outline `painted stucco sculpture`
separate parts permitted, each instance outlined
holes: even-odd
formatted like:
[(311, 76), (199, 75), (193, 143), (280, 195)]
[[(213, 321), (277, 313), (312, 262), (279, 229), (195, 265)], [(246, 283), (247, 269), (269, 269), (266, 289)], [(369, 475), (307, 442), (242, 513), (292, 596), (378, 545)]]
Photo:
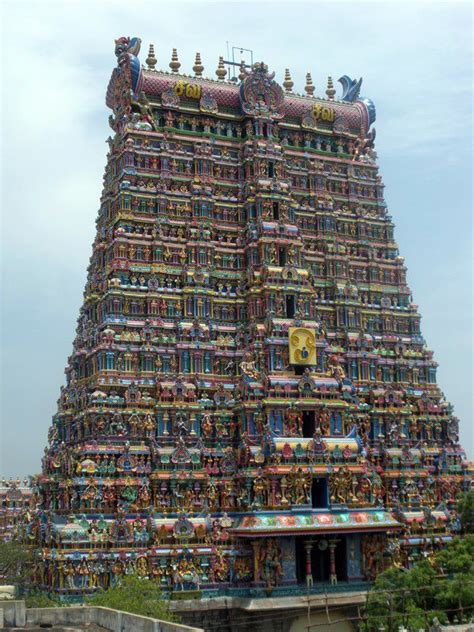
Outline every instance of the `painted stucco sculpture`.
[(394, 227), (386, 206), (374, 148), (375, 105), (359, 97), (360, 83), (343, 76), (344, 100), (337, 100), (331, 78), (324, 98), (315, 97), (311, 74), (307, 78), (307, 96), (295, 95), (289, 70), (282, 89), (263, 62), (240, 70), (240, 84), (225, 80), (226, 69), (221, 59), (214, 80), (204, 78), (200, 55), (196, 56), (194, 77), (179, 74), (180, 62), (175, 49), (169, 72), (155, 70), (157, 59), (151, 46), (146, 69), (138, 64), (139, 39), (120, 38), (116, 43), (117, 64), (106, 92), (112, 130), (94, 244), (77, 332), (35, 491), (36, 510), (26, 537), (42, 546), (42, 556), (35, 571), (38, 584), (65, 594), (80, 594), (115, 584), (121, 575), (133, 572), (154, 578), (167, 590), (282, 592), (315, 589), (323, 583), (349, 587), (371, 579), (390, 563), (407, 564), (441, 546), (460, 529), (454, 501), (470, 480), (458, 438), (458, 422), (436, 383), (436, 364), (420, 332), (420, 317), (406, 282), (406, 271), (393, 236)]

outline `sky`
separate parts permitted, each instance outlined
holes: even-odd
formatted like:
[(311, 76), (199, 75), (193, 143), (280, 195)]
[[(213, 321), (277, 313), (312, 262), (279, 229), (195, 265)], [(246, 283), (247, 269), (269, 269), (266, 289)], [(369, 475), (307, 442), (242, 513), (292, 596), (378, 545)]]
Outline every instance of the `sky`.
[(2, 211), (1, 393), (0, 476), (23, 476), (38, 472), (74, 336), (94, 234), (107, 150), (106, 139), (111, 133), (104, 93), (115, 64), (114, 39), (124, 35), (142, 38), (141, 62), (153, 42), (159, 68), (168, 68), (173, 46), (177, 48), (183, 71), (191, 73), (196, 50), (201, 52), (206, 75), (214, 77), (219, 55), (226, 55), (227, 43), (254, 50), (254, 61), (265, 61), (281, 83), (285, 68), (290, 68), (296, 92), (303, 92), (305, 73), (311, 71), (317, 94), (323, 95), (328, 75), (363, 77), (362, 95), (372, 98), (377, 107), (376, 144), (388, 207), (396, 225), (396, 238), (408, 269), (408, 281), (422, 315), (422, 331), (439, 364), (438, 381), (461, 421), (461, 438), (469, 457), (474, 459), (472, 338), (472, 11), (469, 3), (423, 2), (250, 2), (105, 2), (28, 2), (5, 0), (1, 5), (2, 18), (1, 179)]

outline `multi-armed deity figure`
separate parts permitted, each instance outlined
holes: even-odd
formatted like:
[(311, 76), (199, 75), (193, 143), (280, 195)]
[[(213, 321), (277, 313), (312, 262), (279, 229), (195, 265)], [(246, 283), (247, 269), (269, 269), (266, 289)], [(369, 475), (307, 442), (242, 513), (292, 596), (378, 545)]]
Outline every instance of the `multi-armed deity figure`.
[(342, 77), (343, 93), (339, 99), (330, 77), (323, 97), (317, 97), (309, 73), (303, 96), (295, 94), (288, 70), (281, 86), (264, 63), (241, 67), (237, 80), (228, 82), (226, 66), (221, 58), (214, 79), (205, 79), (199, 53), (191, 76), (183, 73), (175, 50), (168, 71), (159, 71), (152, 46), (143, 68), (138, 59), (140, 39), (119, 38), (116, 43), (117, 62), (106, 93), (112, 131), (94, 244), (74, 345), (35, 490), (36, 509), (27, 536), (43, 549), (36, 570), (38, 584), (66, 593), (84, 593), (111, 586), (130, 573), (153, 578), (166, 590), (223, 588), (274, 591), (326, 582), (352, 584), (371, 579), (396, 557), (397, 564), (409, 565), (429, 548), (438, 547), (459, 528), (454, 504), (468, 477), (458, 441), (458, 423), (436, 383), (436, 364), (420, 332), (420, 317), (406, 282), (406, 270), (393, 236), (394, 227), (386, 206), (374, 148), (375, 105), (360, 95), (361, 82)]

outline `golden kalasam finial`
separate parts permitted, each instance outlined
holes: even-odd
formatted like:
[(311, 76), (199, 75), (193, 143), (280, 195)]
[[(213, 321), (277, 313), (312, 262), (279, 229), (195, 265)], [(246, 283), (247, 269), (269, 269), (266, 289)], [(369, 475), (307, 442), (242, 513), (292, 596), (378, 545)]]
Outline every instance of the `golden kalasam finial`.
[(287, 92), (291, 92), (294, 85), (294, 82), (292, 81), (289, 69), (285, 69), (285, 78), (282, 84), (286, 91)]
[(329, 100), (334, 100), (334, 97), (336, 93), (336, 90), (334, 89), (332, 77), (330, 76), (329, 75), (327, 85), (326, 94)]
[(239, 78), (242, 82), (245, 79), (246, 75), (245, 64), (244, 60), (241, 60), (240, 67)]
[(216, 73), (218, 80), (224, 80), (226, 75), (227, 75), (227, 70), (225, 69), (223, 57), (219, 57), (219, 61)]
[(199, 52), (197, 52), (196, 55), (195, 59), (195, 63), (193, 67), (193, 70), (196, 76), (200, 77), (201, 76), (204, 69), (204, 67), (202, 64), (201, 57)]
[(306, 75), (306, 80), (305, 91), (308, 95), (309, 96), (313, 96), (315, 89), (315, 87), (312, 81), (311, 73), (308, 72)]
[(169, 65), (173, 73), (177, 73), (178, 72), (181, 65), (178, 59), (177, 49), (173, 48), (171, 61)]
[(154, 49), (154, 45), (150, 44), (148, 53), (148, 57), (145, 60), (148, 66), (148, 70), (149, 69), (153, 71), (157, 63), (157, 60), (155, 56)]

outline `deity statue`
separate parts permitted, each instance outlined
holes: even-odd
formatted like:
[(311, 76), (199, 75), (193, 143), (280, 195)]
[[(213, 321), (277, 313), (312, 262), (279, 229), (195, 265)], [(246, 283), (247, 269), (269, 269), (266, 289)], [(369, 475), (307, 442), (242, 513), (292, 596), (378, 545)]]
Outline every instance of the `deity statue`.
[(266, 495), (268, 488), (268, 483), (266, 479), (259, 473), (253, 482), (254, 505), (258, 507), (262, 507), (266, 506)]
[(213, 426), (211, 417), (210, 413), (206, 412), (205, 411), (202, 415), (201, 422), (201, 430), (204, 437), (209, 438), (212, 434), (213, 430)]
[(331, 430), (330, 421), (331, 419), (329, 410), (325, 406), (318, 411), (318, 419), (319, 429), (322, 436), (328, 436), (331, 434)]
[(329, 476), (329, 483), (331, 498), (331, 502), (335, 503), (346, 504), (352, 499), (352, 474), (347, 466), (341, 467)]
[(274, 587), (279, 584), (283, 575), (283, 570), (281, 562), (281, 551), (277, 540), (272, 538), (273, 539), (267, 539), (261, 546), (259, 552), (258, 560), (261, 577), (265, 582), (266, 588), (270, 590)]
[(308, 504), (310, 501), (310, 495), (312, 480), (312, 476), (310, 472), (303, 472), (302, 468), (300, 467), (293, 471), (290, 480), (290, 484), (293, 494), (293, 504), (299, 505), (300, 504)]
[(334, 355), (329, 357), (327, 364), (328, 375), (335, 378), (338, 382), (342, 382), (345, 377), (345, 373), (343, 369), (340, 365), (338, 358)]
[(384, 537), (378, 536), (365, 536), (362, 540), (362, 558), (365, 577), (370, 581), (374, 579), (378, 573), (382, 571), (384, 566), (384, 554), (386, 547), (386, 542)]
[(260, 378), (260, 373), (256, 367), (256, 362), (252, 358), (251, 354), (246, 354), (245, 358), (240, 364), (240, 370), (243, 375), (249, 378), (253, 381), (258, 381)]

